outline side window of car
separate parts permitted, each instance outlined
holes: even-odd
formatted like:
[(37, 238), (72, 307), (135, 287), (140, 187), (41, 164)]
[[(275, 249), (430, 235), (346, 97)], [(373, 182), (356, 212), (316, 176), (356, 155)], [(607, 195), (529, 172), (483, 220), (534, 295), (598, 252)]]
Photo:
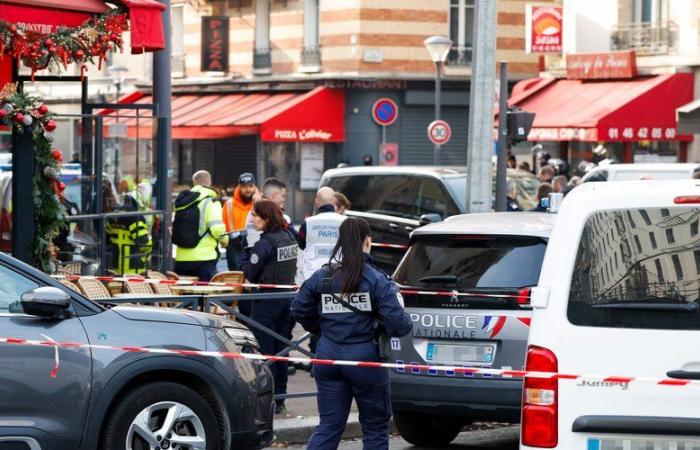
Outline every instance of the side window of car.
[(352, 203), (351, 210), (363, 212), (368, 210), (371, 199), (368, 198), (369, 190), (370, 176), (362, 175), (357, 176), (347, 176), (332, 178), (327, 185), (337, 192), (340, 192), (347, 196)]
[(415, 177), (404, 175), (377, 175), (372, 177), (367, 190), (372, 194), (367, 211), (407, 218), (417, 218), (416, 197), (417, 183)]
[(0, 265), (0, 314), (22, 314), (23, 312), (20, 301), (22, 294), (30, 290), (38, 287), (37, 283), (14, 271), (4, 266)]
[(437, 181), (429, 178), (421, 178), (419, 184), (417, 200), (418, 200), (418, 216), (426, 214), (438, 214), (444, 218), (459, 213), (453, 203), (449, 201), (448, 197)]

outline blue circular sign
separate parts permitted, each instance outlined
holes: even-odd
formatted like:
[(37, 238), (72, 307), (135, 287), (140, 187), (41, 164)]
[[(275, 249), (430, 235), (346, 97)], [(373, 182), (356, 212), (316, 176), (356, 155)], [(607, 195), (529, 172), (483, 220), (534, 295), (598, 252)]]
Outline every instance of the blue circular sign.
[(388, 126), (393, 124), (398, 119), (398, 106), (391, 98), (379, 98), (374, 104), (372, 108), (372, 117), (376, 123), (382, 126)]

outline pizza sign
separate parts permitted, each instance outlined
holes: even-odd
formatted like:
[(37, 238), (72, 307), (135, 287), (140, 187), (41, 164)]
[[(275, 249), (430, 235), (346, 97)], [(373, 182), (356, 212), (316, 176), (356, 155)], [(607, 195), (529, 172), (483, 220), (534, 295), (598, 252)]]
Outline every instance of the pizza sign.
[(563, 22), (563, 15), (561, 7), (547, 6), (539, 6), (527, 5), (526, 14), (526, 51), (529, 53), (535, 52), (554, 53), (562, 53)]

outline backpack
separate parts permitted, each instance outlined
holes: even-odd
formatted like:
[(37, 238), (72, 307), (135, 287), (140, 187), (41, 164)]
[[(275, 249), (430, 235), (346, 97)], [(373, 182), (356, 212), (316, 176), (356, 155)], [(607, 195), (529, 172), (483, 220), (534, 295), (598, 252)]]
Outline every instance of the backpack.
[[(200, 234), (200, 225), (203, 221), (202, 215), (211, 200), (210, 196), (200, 200), (200, 193), (186, 190), (179, 193), (175, 201), (175, 215), (172, 227), (172, 243), (178, 247), (187, 248), (195, 248), (208, 231), (208, 229), (202, 234)], [(205, 200), (205, 204), (200, 212), (199, 203)]]

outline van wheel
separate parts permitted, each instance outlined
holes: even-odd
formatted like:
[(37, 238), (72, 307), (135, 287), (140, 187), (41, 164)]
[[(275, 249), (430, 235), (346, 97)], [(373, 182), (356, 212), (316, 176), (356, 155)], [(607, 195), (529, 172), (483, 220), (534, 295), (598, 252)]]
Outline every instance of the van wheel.
[(463, 421), (458, 421), (453, 418), (443, 416), (406, 412), (396, 412), (394, 415), (394, 422), (402, 438), (414, 445), (420, 447), (437, 447), (447, 445), (455, 439), (462, 429), (464, 425)]
[(104, 430), (101, 449), (110, 450), (149, 450), (156, 449), (169, 450), (220, 450), (221, 446), (219, 425), (211, 406), (195, 391), (179, 384), (166, 382), (155, 382), (136, 388), (121, 399), (110, 412)]

